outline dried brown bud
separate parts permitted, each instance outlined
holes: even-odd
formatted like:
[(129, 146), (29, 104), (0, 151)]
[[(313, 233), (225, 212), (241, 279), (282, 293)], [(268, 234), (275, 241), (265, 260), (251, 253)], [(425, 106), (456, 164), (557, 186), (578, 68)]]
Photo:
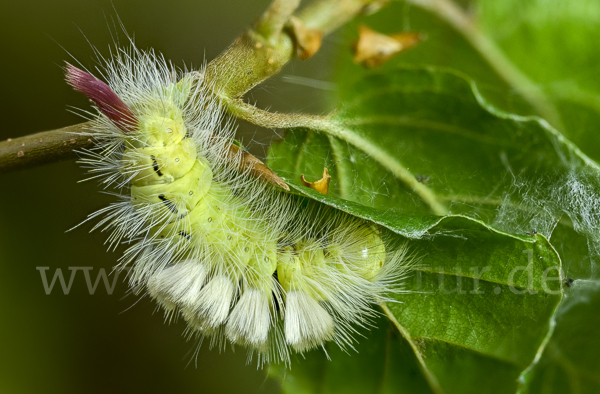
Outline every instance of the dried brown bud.
[(415, 33), (399, 33), (391, 35), (381, 34), (362, 24), (359, 29), (359, 38), (354, 47), (355, 53), (354, 62), (361, 64), (369, 68), (376, 67), (384, 63), (394, 56), (401, 52), (418, 44), (423, 39), (422, 35)]
[(331, 177), (328, 173), (327, 167), (323, 169), (323, 175), (321, 179), (314, 182), (310, 182), (306, 181), (303, 174), (301, 176), (301, 180), (303, 185), (312, 189), (319, 192), (319, 193), (327, 195), (328, 193), (328, 189)]
[(323, 34), (321, 30), (307, 28), (302, 21), (295, 17), (290, 18), (291, 26), (291, 30), (296, 44), (297, 52), (297, 56), (304, 61), (314, 55), (320, 48), (322, 42)]

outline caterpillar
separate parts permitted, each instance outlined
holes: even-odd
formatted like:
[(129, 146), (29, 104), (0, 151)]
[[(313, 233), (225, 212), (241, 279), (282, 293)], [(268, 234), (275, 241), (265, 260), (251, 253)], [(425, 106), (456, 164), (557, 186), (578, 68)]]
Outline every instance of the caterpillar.
[(111, 248), (123, 243), (129, 245), (120, 260), (119, 267), (129, 267), (130, 286), (135, 292), (147, 294), (164, 310), (166, 319), (184, 318), (187, 323), (186, 334), (201, 341), (208, 337), (212, 346), (223, 348), (229, 343), (247, 347), (249, 360), (256, 355), (259, 365), (274, 362), (289, 363), (291, 354), (302, 353), (331, 341), (343, 348), (352, 348), (357, 327), (369, 325), (375, 313), (373, 303), (386, 299), (388, 293), (398, 291), (398, 282), (408, 267), (404, 247), (391, 248), (382, 229), (374, 224), (302, 197), (285, 192), (263, 182), (245, 171), (238, 171), (240, 155), (225, 159), (235, 131), (211, 85), (204, 78), (204, 69), (193, 71), (177, 68), (153, 51), (142, 51), (133, 47), (129, 50), (121, 50), (100, 69), (106, 81), (67, 63), (66, 80), (77, 91), (87, 95), (95, 108), (91, 125), (87, 133), (94, 141), (94, 148), (81, 152), (80, 163), (106, 188), (113, 188), (117, 200), (88, 217), (99, 221), (94, 227), (110, 231), (107, 242)]

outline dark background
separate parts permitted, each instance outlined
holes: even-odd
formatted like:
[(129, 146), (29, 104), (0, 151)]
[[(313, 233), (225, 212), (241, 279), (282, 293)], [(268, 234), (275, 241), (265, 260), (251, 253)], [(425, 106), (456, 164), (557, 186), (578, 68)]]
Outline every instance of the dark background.
[[(65, 296), (57, 282), (50, 296), (45, 294), (38, 267), (47, 267), (49, 280), (60, 267), (68, 280), (71, 273), (67, 267), (94, 267), (90, 272), (93, 282), (101, 268), (110, 271), (123, 249), (107, 254), (104, 233), (88, 233), (92, 226), (87, 224), (71, 232), (64, 232), (112, 201), (111, 197), (99, 193), (96, 182), (77, 183), (86, 175), (73, 160), (41, 167), (0, 175), (0, 393), (198, 392), (202, 393), (255, 392), (279, 392), (277, 383), (266, 379), (264, 371), (257, 371), (254, 364), (247, 366), (243, 349), (222, 354), (203, 347), (197, 359), (197, 366), (190, 362), (195, 345), (182, 337), (184, 322), (165, 324), (162, 315), (148, 299), (126, 294), (127, 286), (120, 279), (113, 294), (109, 295), (101, 282), (94, 295), (89, 295), (82, 271), (76, 272), (70, 293)], [(268, 0), (175, 0), (168, 2), (156, 0), (63, 0), (43, 1), (3, 2), (0, 11), (0, 34), (2, 42), (1, 76), (2, 80), (0, 140), (74, 124), (83, 121), (68, 111), (68, 107), (89, 108), (86, 99), (66, 86), (61, 67), (71, 54), (87, 67), (93, 67), (93, 53), (88, 40), (106, 56), (111, 43), (112, 20), (117, 14), (140, 48), (153, 47), (178, 64), (199, 65), (219, 54), (265, 9)], [(262, 107), (280, 111), (322, 112), (325, 107), (325, 91), (286, 82), (286, 75), (306, 76), (321, 80), (328, 79), (329, 68), (326, 54), (333, 48), (346, 48), (346, 44), (329, 37), (322, 53), (306, 62), (294, 61), (279, 75), (248, 96)], [(242, 123), (239, 137), (258, 155), (264, 155), (266, 145), (275, 133)]]

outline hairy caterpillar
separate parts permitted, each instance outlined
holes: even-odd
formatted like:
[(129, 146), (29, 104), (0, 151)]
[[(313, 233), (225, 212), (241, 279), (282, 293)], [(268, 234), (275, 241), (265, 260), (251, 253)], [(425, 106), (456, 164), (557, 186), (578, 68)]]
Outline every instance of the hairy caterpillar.
[(142, 52), (134, 47), (129, 51), (120, 51), (104, 68), (107, 83), (67, 63), (66, 79), (76, 90), (85, 94), (94, 104), (98, 113), (89, 132), (96, 142), (95, 148), (85, 152), (81, 162), (106, 185), (117, 188), (119, 201), (89, 216), (102, 218), (96, 226), (112, 230), (109, 241), (112, 246), (124, 242), (131, 244), (122, 258), (121, 266), (131, 265), (130, 284), (136, 291), (146, 291), (165, 311), (168, 319), (182, 316), (187, 322), (189, 336), (210, 337), (212, 345), (224, 347), (227, 341), (248, 347), (250, 358), (257, 353), (259, 363), (289, 361), (291, 351), (303, 352), (333, 340), (342, 347), (352, 347), (355, 325), (366, 325), (374, 313), (371, 304), (386, 297), (406, 268), (403, 248), (393, 251), (386, 247), (381, 230), (373, 224), (299, 197), (278, 190), (245, 173), (236, 172), (231, 162), (241, 158), (225, 159), (234, 131), (213, 91), (215, 86), (207, 86), (202, 71), (187, 72), (177, 69), (152, 52)]

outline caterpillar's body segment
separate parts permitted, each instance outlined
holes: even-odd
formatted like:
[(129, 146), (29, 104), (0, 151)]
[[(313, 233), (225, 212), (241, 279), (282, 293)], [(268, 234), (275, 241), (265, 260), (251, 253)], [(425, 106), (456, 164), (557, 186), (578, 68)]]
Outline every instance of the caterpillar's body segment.
[(236, 173), (223, 159), (234, 129), (223, 124), (223, 112), (198, 72), (177, 75), (171, 67), (151, 53), (142, 53), (134, 48), (132, 54), (110, 61), (106, 68), (110, 87), (89, 74), (69, 65), (67, 69), (67, 81), (95, 102), (100, 114), (91, 133), (98, 146), (82, 161), (105, 178), (105, 182), (125, 190), (122, 201), (100, 211), (105, 217), (99, 224), (112, 229), (111, 243), (132, 242), (121, 263), (132, 265), (131, 284), (137, 289), (145, 289), (170, 316), (182, 316), (188, 323), (189, 334), (212, 338), (213, 343), (224, 345), (225, 339), (259, 353), (259, 363), (289, 359), (290, 349), (302, 352), (332, 340), (343, 346), (352, 346), (353, 324), (365, 325), (374, 312), (369, 304), (382, 299), (403, 268), (402, 251), (388, 252), (378, 228), (359, 219), (278, 191), (245, 174)]

